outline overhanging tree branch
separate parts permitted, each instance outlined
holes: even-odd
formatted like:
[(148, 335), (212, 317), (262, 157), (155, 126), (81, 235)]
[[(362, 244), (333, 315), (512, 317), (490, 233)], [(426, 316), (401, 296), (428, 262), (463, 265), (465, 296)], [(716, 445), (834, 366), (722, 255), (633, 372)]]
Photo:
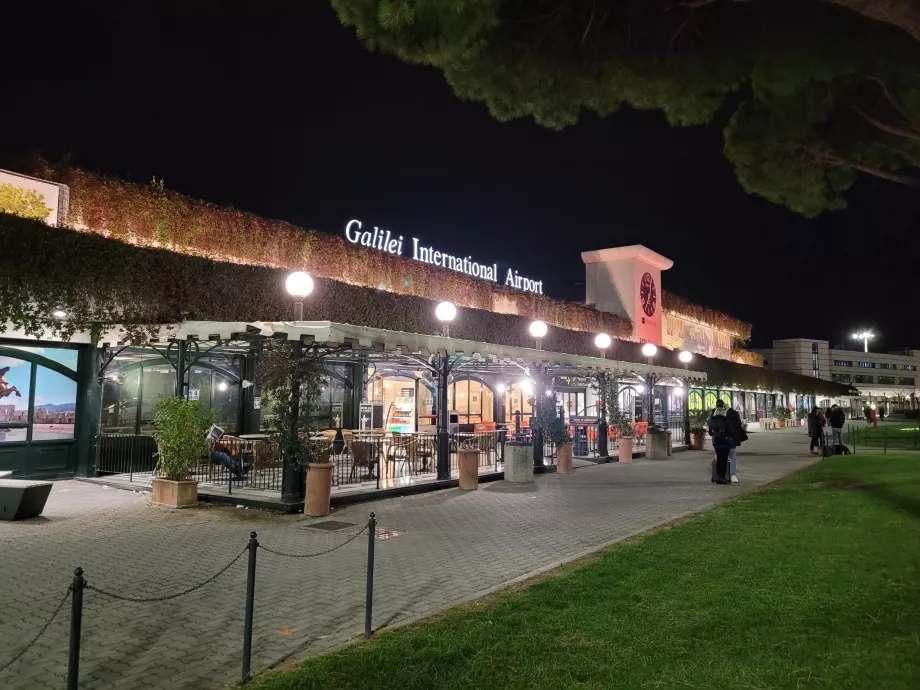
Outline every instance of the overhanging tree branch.
[(881, 179), (898, 183), (910, 187), (920, 189), (920, 177), (916, 177), (900, 174), (879, 168), (854, 160), (841, 157), (835, 154), (827, 153), (820, 155), (820, 160), (826, 164), (841, 167), (848, 167), (854, 170), (868, 174)]
[(855, 105), (851, 105), (852, 109), (870, 124), (880, 130), (893, 135), (908, 139), (920, 141), (920, 130), (910, 126), (906, 128), (886, 123), (874, 118)]

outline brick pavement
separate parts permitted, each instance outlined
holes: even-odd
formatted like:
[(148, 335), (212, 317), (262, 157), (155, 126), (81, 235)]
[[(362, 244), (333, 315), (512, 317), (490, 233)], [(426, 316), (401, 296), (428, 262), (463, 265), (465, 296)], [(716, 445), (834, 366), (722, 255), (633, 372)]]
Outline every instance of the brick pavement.
[[(143, 495), (74, 482), (57, 482), (43, 519), (0, 524), (0, 661), (4, 664), (44, 623), (68, 586), (73, 567), (82, 566), (93, 585), (131, 596), (160, 596), (179, 591), (214, 574), (245, 547), (249, 531), (255, 530), (266, 547), (306, 554), (339, 544), (363, 526), (370, 511), (377, 512), (380, 528), (400, 531), (400, 536), (377, 542), (374, 627), (400, 624), (499, 588), (510, 582), (774, 480), (809, 463), (806, 437), (800, 429), (754, 433), (739, 455), (741, 484), (729, 487), (709, 484), (709, 453), (682, 453), (665, 460), (579, 467), (572, 476), (543, 475), (531, 487), (494, 482), (471, 494), (453, 490), (351, 506), (336, 511), (333, 517), (355, 526), (332, 534), (310, 528), (316, 519), (221, 507), (172, 512), (148, 506)], [(217, 581), (186, 596), (166, 602), (147, 604), (117, 602), (86, 592), (81, 670), (81, 688), (216, 688), (239, 679), (246, 569), (242, 559)], [(294, 561), (259, 552), (252, 667), (256, 671), (326, 651), (362, 635), (366, 540), (361, 538), (322, 558)], [(61, 688), (65, 683), (69, 611), (65, 609), (38, 644), (0, 677), (2, 688)]]

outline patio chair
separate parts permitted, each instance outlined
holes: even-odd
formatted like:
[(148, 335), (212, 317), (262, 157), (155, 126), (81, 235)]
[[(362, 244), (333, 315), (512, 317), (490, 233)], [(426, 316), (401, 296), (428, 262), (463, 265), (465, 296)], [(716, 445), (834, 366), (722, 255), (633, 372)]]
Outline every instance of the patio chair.
[(253, 471), (261, 474), (266, 470), (280, 468), (283, 466), (282, 460), (277, 443), (270, 441), (264, 441), (260, 440), (253, 443)]
[(415, 459), (417, 455), (417, 448), (416, 439), (409, 437), (410, 438), (395, 440), (390, 445), (386, 454), (386, 476), (390, 476), (389, 470), (391, 463), (393, 467), (393, 476), (396, 476), (396, 468), (398, 463), (403, 463), (408, 466), (410, 473), (414, 472), (415, 463)]
[(374, 469), (377, 464), (377, 448), (373, 443), (366, 441), (354, 441), (350, 444), (351, 448), (352, 465), (349, 480), (353, 479), (357, 481), (357, 472), (358, 468), (366, 468), (367, 474), (363, 476), (369, 479), (374, 479)]
[(427, 438), (415, 438), (416, 458), (421, 461), (417, 467), (419, 472), (426, 472), (434, 468), (434, 444), (432, 440)]

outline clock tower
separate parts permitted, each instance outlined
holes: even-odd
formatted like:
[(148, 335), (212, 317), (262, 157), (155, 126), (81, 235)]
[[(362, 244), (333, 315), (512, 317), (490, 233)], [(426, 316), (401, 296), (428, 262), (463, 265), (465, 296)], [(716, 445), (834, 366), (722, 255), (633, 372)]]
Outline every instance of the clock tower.
[(582, 259), (586, 266), (586, 304), (600, 310), (629, 318), (633, 324), (632, 340), (662, 344), (661, 288), (661, 272), (673, 267), (673, 261), (641, 245), (628, 246), (583, 252)]

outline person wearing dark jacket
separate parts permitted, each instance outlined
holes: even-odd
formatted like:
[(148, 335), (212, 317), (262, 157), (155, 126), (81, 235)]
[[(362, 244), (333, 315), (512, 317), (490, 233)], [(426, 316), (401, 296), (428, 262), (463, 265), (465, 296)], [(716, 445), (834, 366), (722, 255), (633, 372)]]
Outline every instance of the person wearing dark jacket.
[(731, 431), (733, 444), (729, 451), (730, 479), (731, 483), (738, 483), (737, 470), (737, 448), (740, 444), (748, 439), (747, 433), (744, 429), (740, 415), (734, 408), (728, 407), (726, 415)]
[(825, 423), (824, 417), (821, 414), (820, 408), (814, 407), (812, 411), (808, 416), (808, 433), (811, 439), (810, 448), (810, 454), (820, 455), (820, 449), (823, 445), (823, 430)]
[(842, 431), (846, 418), (844, 410), (836, 404), (832, 406), (827, 418), (832, 430), (832, 442), (834, 446), (843, 444)]
[(729, 452), (734, 443), (731, 427), (727, 417), (723, 400), (718, 400), (715, 409), (711, 412), (708, 422), (709, 433), (712, 437), (713, 446), (716, 456), (716, 470), (712, 482), (720, 484), (729, 484), (730, 480), (727, 474)]

